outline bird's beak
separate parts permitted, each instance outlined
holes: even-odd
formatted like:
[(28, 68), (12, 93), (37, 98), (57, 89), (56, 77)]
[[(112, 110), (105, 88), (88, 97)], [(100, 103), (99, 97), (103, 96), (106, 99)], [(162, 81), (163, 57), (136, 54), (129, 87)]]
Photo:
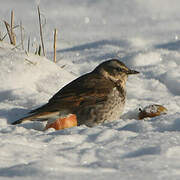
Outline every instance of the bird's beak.
[(127, 73), (129, 75), (134, 74), (138, 74), (140, 72), (133, 70), (129, 69)]

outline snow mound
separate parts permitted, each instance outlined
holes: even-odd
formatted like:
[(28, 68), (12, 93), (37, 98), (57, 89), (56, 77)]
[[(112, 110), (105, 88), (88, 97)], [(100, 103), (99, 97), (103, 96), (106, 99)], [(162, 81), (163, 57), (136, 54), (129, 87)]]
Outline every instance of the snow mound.
[(154, 65), (161, 62), (162, 60), (160, 53), (156, 52), (148, 52), (146, 53), (141, 53), (137, 55), (134, 59), (132, 63), (133, 63), (134, 66), (143, 66)]
[[(27, 108), (29, 110), (44, 103), (56, 92), (63, 86), (74, 78), (72, 74), (64, 70), (51, 61), (46, 59), (46, 58), (31, 54), (28, 54), (14, 50), (13, 47), (3, 43), (0, 43), (0, 65), (1, 69), (0, 74), (0, 95), (1, 105), (2, 105), (1, 109), (4, 109), (4, 112), (11, 110), (6, 116), (11, 116), (11, 118), (7, 120), (10, 122), (20, 116), (23, 111), (25, 112), (24, 108)], [(12, 110), (12, 104), (14, 107), (14, 113)], [(19, 107), (23, 107), (23, 109), (18, 109)], [(12, 117), (12, 113), (14, 116)]]
[(162, 74), (161, 78), (160, 76), (160, 81), (162, 81), (174, 95), (178, 95), (179, 97), (180, 93), (180, 71), (179, 67), (173, 67), (173, 69), (166, 72), (167, 73)]

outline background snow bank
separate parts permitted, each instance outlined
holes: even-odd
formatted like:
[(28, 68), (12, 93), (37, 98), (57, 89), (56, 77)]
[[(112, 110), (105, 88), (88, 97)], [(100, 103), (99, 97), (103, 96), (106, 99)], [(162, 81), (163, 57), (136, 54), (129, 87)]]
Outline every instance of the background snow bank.
[[(75, 179), (111, 179), (148, 179), (179, 179), (180, 175), (180, 133), (180, 91), (179, 87), (180, 71), (180, 57), (179, 24), (180, 10), (179, 1), (149, 1), (145, 2), (138, 0), (132, 1), (128, 0), (98, 1), (85, 0), (72, 1), (52, 1), (44, 0), (40, 2), (42, 13), (46, 16), (47, 22), (44, 31), (45, 45), (48, 56), (52, 60), (52, 32), (55, 26), (59, 29), (57, 59), (57, 65), (47, 59), (22, 52), (5, 43), (0, 43), (0, 164), (0, 179)], [(16, 126), (11, 126), (10, 123), (24, 116), (28, 111), (45, 103), (50, 97), (67, 83), (79, 76), (90, 71), (102, 61), (114, 57), (118, 57), (127, 65), (141, 72), (138, 76), (130, 76), (127, 85), (127, 101), (125, 110), (123, 115), (119, 120), (92, 128), (82, 126), (55, 132), (51, 129), (45, 132), (42, 131), (44, 124), (39, 122), (29, 122)], [(0, 12), (1, 19), (9, 19), (10, 9), (14, 8), (17, 22), (22, 20), (27, 33), (38, 40), (38, 24), (36, 10), (36, 1), (28, 1), (20, 0), (16, 2), (11, 0), (1, 1)], [(137, 109), (153, 103), (162, 104), (168, 109), (168, 114), (143, 121), (137, 121)]]
[[(0, 100), (2, 105), (1, 107), (1, 111), (8, 111), (6, 112), (8, 122), (9, 124), (13, 120), (22, 116), (23, 111), (26, 112), (25, 109), (32, 108), (31, 109), (42, 104), (47, 102), (50, 97), (59, 90), (59, 88), (66, 84), (75, 77), (52, 62), (42, 57), (37, 56), (30, 54), (28, 55), (24, 52), (13, 50), (13, 47), (7, 44), (0, 43), (0, 54), (1, 58), (0, 65), (1, 69), (0, 74)], [(15, 114), (12, 116), (11, 111)], [(22, 109), (17, 110), (21, 107)], [(4, 109), (5, 104), (6, 108)]]

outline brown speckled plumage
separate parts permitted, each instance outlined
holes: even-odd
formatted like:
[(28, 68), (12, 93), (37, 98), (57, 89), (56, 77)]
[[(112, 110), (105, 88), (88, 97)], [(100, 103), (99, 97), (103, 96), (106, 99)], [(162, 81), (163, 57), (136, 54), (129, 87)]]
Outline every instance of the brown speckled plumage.
[(111, 121), (115, 120), (120, 117), (123, 111), (125, 103), (126, 95), (126, 91), (125, 89), (127, 77), (130, 74), (137, 74), (138, 72), (130, 69), (126, 67), (123, 63), (116, 59), (112, 59), (102, 63), (98, 66), (91, 72), (84, 75), (76, 79), (65, 86), (59, 91), (50, 99), (48, 103), (41, 107), (30, 112), (30, 115), (19, 120), (14, 122), (13, 124), (18, 124), (24, 121), (29, 120), (38, 120), (42, 121), (56, 118), (65, 116), (69, 114), (76, 114), (78, 122), (78, 125), (84, 124), (91, 127), (106, 121)]

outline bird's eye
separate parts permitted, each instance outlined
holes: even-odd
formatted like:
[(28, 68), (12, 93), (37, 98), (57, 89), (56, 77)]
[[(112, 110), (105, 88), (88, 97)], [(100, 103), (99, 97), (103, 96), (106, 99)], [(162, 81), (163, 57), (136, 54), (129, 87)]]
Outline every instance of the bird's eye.
[(115, 69), (119, 72), (125, 72), (126, 74), (126, 70), (122, 68), (119, 67)]

